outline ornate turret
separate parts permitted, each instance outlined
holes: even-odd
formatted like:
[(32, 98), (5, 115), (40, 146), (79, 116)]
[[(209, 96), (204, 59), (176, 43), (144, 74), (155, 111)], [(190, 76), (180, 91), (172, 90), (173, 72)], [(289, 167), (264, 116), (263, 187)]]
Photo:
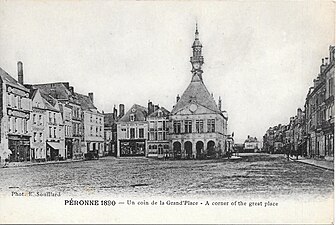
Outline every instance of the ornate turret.
[(221, 110), (221, 99), (219, 100), (219, 104), (217, 105), (214, 99), (212, 94), (208, 91), (202, 79), (202, 72), (203, 74), (202, 68), (203, 62), (202, 49), (202, 45), (199, 39), (199, 33), (197, 24), (196, 23), (195, 39), (192, 46), (193, 52), (192, 57), (190, 57), (190, 61), (192, 66), (192, 79), (190, 83), (187, 88), (181, 96), (176, 96), (176, 104), (171, 112), (172, 116), (177, 114), (188, 108), (190, 112), (195, 113), (197, 108), (196, 105), (200, 107), (204, 107), (204, 109), (210, 114), (214, 113), (216, 114), (220, 114), (224, 116)]
[(192, 65), (192, 69), (191, 71), (193, 75), (192, 78), (193, 81), (200, 80), (202, 80), (202, 72), (203, 74), (202, 67), (204, 60), (202, 54), (202, 45), (199, 39), (198, 25), (196, 24), (195, 39), (192, 46), (193, 52), (193, 54), (191, 58), (190, 57), (190, 61)]

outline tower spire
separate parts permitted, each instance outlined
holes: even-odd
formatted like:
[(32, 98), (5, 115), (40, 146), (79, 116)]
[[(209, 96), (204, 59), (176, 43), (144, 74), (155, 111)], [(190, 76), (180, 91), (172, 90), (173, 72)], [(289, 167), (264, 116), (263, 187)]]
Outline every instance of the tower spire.
[(201, 80), (202, 82), (202, 72), (203, 74), (202, 68), (203, 62), (202, 49), (202, 45), (199, 39), (199, 35), (198, 24), (196, 21), (195, 39), (192, 46), (193, 52), (192, 56), (190, 59), (190, 61), (192, 65), (192, 69), (191, 71), (193, 75), (192, 78), (193, 81), (197, 81)]
[(198, 28), (198, 24), (196, 21), (196, 27), (195, 36), (195, 40), (199, 40), (199, 35)]

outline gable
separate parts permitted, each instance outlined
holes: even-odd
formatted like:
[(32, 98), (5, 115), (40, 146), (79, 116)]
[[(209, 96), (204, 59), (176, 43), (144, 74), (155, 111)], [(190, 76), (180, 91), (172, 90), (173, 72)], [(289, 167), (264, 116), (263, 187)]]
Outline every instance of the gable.
[(147, 117), (152, 118), (161, 118), (165, 117), (164, 118), (169, 116), (170, 112), (168, 110), (163, 107), (160, 108), (156, 110)]
[(46, 99), (42, 98), (42, 99), (44, 103), (44, 108), (51, 111), (58, 111), (55, 107), (50, 104)]
[[(147, 108), (144, 107), (136, 104), (134, 104), (126, 113), (119, 121), (122, 122), (140, 121), (146, 121), (147, 111), (148, 113)], [(134, 120), (130, 120), (132, 119), (133, 116)]]
[(96, 109), (96, 108), (91, 100), (89, 96), (83, 95), (84, 94), (75, 93), (75, 95), (79, 101), (81, 106), (82, 110), (90, 110), (95, 111)]
[(35, 92), (33, 99), (32, 98), (33, 103), (33, 107), (44, 109), (45, 108), (45, 104), (40, 93), (38, 89)]
[(27, 92), (29, 91), (28, 89), (21, 84), (4, 70), (0, 67), (0, 77), (2, 81), (2, 82), (11, 84), (11, 85), (15, 87), (23, 90)]
[(193, 79), (175, 106), (172, 111), (172, 114), (175, 114), (183, 109), (184, 107), (189, 105), (193, 103), (200, 105), (216, 113), (221, 113), (221, 112), (218, 108), (215, 101), (208, 91), (204, 84), (202, 80), (198, 79)]
[[(175, 115), (189, 115), (206, 114), (212, 114), (216, 113), (212, 110), (208, 109), (208, 108), (197, 103), (189, 103), (187, 104), (174, 114)], [(197, 107), (195, 111), (192, 111), (194, 106), (190, 106), (192, 105), (196, 105)]]

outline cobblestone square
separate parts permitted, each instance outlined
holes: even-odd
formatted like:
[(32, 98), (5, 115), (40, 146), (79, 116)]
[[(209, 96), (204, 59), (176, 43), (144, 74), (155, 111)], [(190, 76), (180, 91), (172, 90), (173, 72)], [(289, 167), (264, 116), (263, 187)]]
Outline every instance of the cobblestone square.
[(292, 161), (287, 161), (283, 155), (256, 154), (244, 154), (239, 159), (223, 160), (196, 160), (164, 161), (145, 158), (122, 158), (118, 159), (110, 157), (102, 158), (98, 160), (75, 162), (47, 165), (0, 169), (0, 175), (2, 179), (0, 190), (1, 194), (8, 194), (14, 191), (39, 191), (44, 192), (48, 191), (59, 192), (64, 196), (89, 195), (95, 195), (138, 196), (174, 196), (178, 197), (185, 196), (193, 197), (202, 196), (213, 196), (226, 197), (233, 196), (276, 197), (299, 196), (330, 196), (333, 192), (334, 179), (331, 171)]

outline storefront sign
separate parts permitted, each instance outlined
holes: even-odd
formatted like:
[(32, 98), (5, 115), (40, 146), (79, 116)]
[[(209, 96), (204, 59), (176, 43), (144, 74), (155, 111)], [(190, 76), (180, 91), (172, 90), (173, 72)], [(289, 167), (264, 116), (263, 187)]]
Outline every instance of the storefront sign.
[(23, 97), (27, 97), (27, 98), (29, 97), (29, 93), (13, 87), (9, 86), (7, 86), (7, 91), (8, 93), (12, 93)]
[(29, 119), (30, 116), (29, 113), (27, 113), (23, 112), (10, 109), (8, 109), (8, 115), (11, 116), (19, 117), (27, 119)]

